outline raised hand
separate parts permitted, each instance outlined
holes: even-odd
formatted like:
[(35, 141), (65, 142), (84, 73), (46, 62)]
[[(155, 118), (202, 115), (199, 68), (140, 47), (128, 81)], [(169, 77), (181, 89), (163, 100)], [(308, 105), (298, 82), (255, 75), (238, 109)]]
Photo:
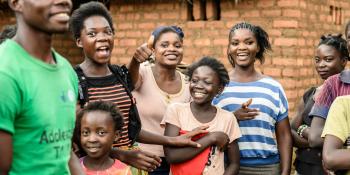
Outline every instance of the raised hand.
[(138, 63), (142, 63), (150, 59), (150, 57), (152, 54), (153, 43), (154, 41), (154, 37), (152, 34), (151, 36), (148, 41), (148, 42), (143, 44), (139, 47), (136, 50), (133, 56), (133, 59), (137, 61)]
[(243, 103), (241, 108), (235, 111), (234, 114), (237, 119), (237, 120), (241, 121), (242, 120), (250, 120), (255, 118), (255, 116), (259, 114), (259, 110), (257, 109), (248, 108), (250, 107), (248, 106), (252, 103), (252, 99), (249, 99), (247, 102)]

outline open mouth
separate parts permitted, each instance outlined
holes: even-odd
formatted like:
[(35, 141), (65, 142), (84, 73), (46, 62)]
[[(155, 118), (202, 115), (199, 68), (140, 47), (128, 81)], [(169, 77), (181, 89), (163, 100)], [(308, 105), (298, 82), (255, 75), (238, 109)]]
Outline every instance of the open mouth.
[(99, 57), (108, 57), (110, 54), (110, 48), (107, 46), (100, 46), (102, 47), (98, 47), (96, 50), (96, 54), (97, 53)]
[(59, 12), (61, 13), (56, 13), (51, 16), (53, 18), (58, 21), (62, 22), (66, 22), (69, 21), (70, 17), (68, 13), (66, 12)]
[(194, 92), (193, 95), (195, 98), (201, 98), (205, 97), (206, 94), (201, 92)]

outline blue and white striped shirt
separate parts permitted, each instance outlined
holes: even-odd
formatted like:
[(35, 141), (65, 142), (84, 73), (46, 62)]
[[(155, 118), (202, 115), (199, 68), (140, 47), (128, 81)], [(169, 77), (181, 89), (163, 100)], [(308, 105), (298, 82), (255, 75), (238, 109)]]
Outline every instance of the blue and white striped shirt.
[(222, 94), (213, 100), (213, 104), (231, 112), (235, 111), (240, 108), (242, 104), (251, 98), (253, 99), (252, 104), (248, 107), (259, 109), (259, 114), (254, 119), (250, 120), (240, 121), (239, 124), (241, 130), (242, 136), (238, 141), (240, 151), (241, 159), (240, 161), (241, 165), (246, 166), (265, 165), (274, 164), (279, 162), (279, 155), (276, 141), (275, 130), (276, 123), (288, 117), (288, 104), (286, 96), (280, 83), (269, 77), (265, 77), (257, 81), (244, 83), (236, 82), (230, 82), (225, 88)]

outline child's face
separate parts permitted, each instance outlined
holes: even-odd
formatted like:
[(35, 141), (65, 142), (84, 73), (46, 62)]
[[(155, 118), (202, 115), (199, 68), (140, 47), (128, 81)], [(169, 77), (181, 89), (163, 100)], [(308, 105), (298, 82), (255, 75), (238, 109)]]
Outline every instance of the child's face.
[(80, 132), (81, 139), (81, 143), (82, 147), (89, 157), (96, 158), (100, 158), (104, 156), (108, 156), (112, 146), (114, 140), (117, 139), (117, 133), (115, 130), (114, 122), (112, 118), (109, 113), (101, 111), (91, 111), (93, 112), (88, 112), (84, 114), (81, 120), (81, 134)]
[(220, 81), (216, 72), (211, 68), (207, 66), (201, 66), (197, 68), (196, 68), (193, 73), (190, 82), (190, 87), (189, 85), (191, 95), (194, 103), (199, 104), (211, 103), (212, 99), (217, 95), (222, 88), (220, 84)]
[(253, 64), (254, 64), (256, 55), (259, 51), (258, 43), (257, 42), (256, 38), (252, 32), (248, 29), (239, 29), (235, 30), (230, 39), (230, 45), (229, 43), (228, 53), (233, 59), (236, 67), (237, 66), (244, 67), (248, 67)]
[(160, 63), (161, 64), (171, 66), (175, 66), (181, 62), (182, 61), (183, 51), (183, 44), (178, 34), (171, 32), (167, 32), (162, 34), (161, 35), (157, 41), (156, 41), (154, 50), (156, 62)]
[(105, 64), (109, 63), (111, 56), (114, 43), (114, 35), (112, 29), (107, 20), (107, 19), (102, 16), (92, 16), (87, 18), (86, 18), (84, 22), (84, 26), (81, 32), (80, 38), (78, 38), (76, 42), (79, 47), (83, 48), (85, 56), (93, 62), (99, 64)]

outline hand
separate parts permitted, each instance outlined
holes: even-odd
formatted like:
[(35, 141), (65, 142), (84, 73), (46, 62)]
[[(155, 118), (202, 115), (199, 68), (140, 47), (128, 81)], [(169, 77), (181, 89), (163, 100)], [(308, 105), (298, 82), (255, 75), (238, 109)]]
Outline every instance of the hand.
[(149, 47), (148, 49), (147, 43), (142, 44), (140, 47), (139, 46), (136, 50), (133, 56), (133, 58), (136, 62), (141, 63), (142, 63), (148, 60), (152, 54), (152, 51)]
[(235, 111), (234, 114), (237, 119), (238, 120), (240, 121), (245, 120), (249, 120), (253, 119), (259, 114), (259, 110), (258, 109), (254, 109), (246, 107), (247, 108), (241, 108)]
[(139, 150), (124, 150), (126, 151), (121, 151), (123, 152), (121, 156), (120, 154), (120, 160), (127, 164), (128, 164), (139, 169), (140, 169), (151, 172), (152, 171), (156, 169), (156, 168), (160, 166), (161, 160), (159, 157), (150, 153)]
[(192, 141), (192, 137), (193, 137), (199, 134), (205, 134), (209, 132), (205, 130), (210, 126), (200, 126), (185, 134), (175, 137), (169, 138), (170, 140), (170, 146), (183, 147), (187, 146), (196, 147), (200, 147), (202, 146), (194, 141)]
[(208, 136), (213, 137), (214, 141), (214, 143), (218, 148), (221, 151), (227, 150), (226, 149), (229, 143), (229, 139), (228, 135), (222, 132), (212, 132), (208, 134), (210, 135)]

